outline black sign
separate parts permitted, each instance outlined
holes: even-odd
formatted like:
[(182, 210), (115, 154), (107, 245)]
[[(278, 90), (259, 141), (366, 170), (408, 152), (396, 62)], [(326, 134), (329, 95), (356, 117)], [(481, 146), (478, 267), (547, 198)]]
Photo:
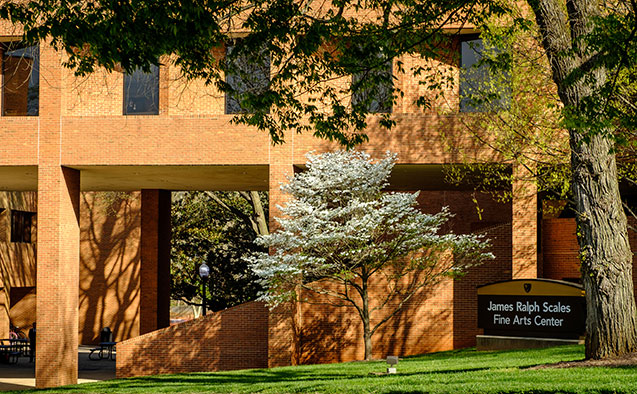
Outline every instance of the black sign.
[(536, 279), (534, 280), (516, 280), (485, 285), (478, 288), (478, 327), (483, 328), (486, 335), (522, 336), (536, 337), (563, 338), (577, 338), (584, 333), (586, 312), (584, 294), (581, 286), (567, 282)]

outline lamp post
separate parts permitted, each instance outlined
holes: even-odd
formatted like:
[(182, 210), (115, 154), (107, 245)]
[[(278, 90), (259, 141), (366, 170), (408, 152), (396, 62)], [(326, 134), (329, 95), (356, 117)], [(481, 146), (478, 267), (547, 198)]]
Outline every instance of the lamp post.
[(207, 302), (206, 297), (206, 285), (208, 278), (209, 280), (210, 271), (209, 267), (208, 267), (205, 263), (205, 262), (200, 265), (199, 270), (199, 275), (202, 281), (202, 315), (206, 316), (206, 306)]

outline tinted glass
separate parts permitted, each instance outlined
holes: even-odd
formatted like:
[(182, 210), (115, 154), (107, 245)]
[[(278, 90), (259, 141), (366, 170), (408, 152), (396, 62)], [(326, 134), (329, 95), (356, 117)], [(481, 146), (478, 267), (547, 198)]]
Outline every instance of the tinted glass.
[(4, 47), (2, 71), (3, 75), (2, 98), (3, 103), (2, 108), (2, 114), (5, 116), (37, 116), (39, 113), (39, 46), (34, 46), (26, 47), (20, 43), (10, 43)]
[[(243, 54), (232, 59), (232, 64), (228, 64), (228, 71), (226, 74), (226, 83), (234, 90), (230, 93), (226, 94), (226, 114), (232, 114), (250, 112), (250, 108), (244, 108), (241, 103), (250, 94), (259, 94), (263, 92), (267, 89), (270, 78), (270, 59), (268, 54), (264, 51), (257, 56), (252, 56)], [(226, 50), (227, 56), (231, 54), (235, 47), (229, 45)]]
[(379, 68), (364, 71), (364, 72), (354, 74), (352, 77), (352, 83), (353, 87), (360, 83), (360, 87), (355, 90), (352, 94), (352, 105), (367, 105), (367, 110), (371, 113), (390, 113), (392, 110), (392, 90), (393, 85), (392, 80), (392, 62), (388, 61)]
[(11, 211), (11, 242), (16, 242), (31, 243), (31, 234), (32, 218), (34, 213), (30, 212), (18, 211)]
[[(461, 41), (461, 62), (460, 95), (460, 112), (483, 112), (509, 108), (510, 104), (511, 91), (510, 90), (510, 77), (507, 73), (495, 71), (485, 63), (479, 64), (485, 54), (485, 48), (482, 39), (478, 38), (476, 39)], [(496, 54), (501, 50), (493, 48), (488, 49)]]
[(157, 115), (159, 111), (159, 67), (152, 65), (149, 72), (147, 73), (139, 69), (130, 74), (125, 74), (124, 79), (124, 115)]

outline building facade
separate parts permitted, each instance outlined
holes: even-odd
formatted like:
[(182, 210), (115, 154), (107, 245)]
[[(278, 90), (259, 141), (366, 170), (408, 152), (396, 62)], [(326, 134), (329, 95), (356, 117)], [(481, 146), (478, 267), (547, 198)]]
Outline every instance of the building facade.
[[(43, 388), (77, 382), (77, 344), (94, 342), (101, 327), (110, 326), (120, 341), (168, 327), (170, 226), (170, 190), (268, 190), (271, 214), (276, 215), (276, 206), (286, 200), (278, 185), (304, 166), (306, 152), (339, 149), (334, 143), (318, 140), (309, 135), (288, 133), (285, 144), (273, 146), (267, 134), (232, 122), (227, 100), (221, 92), (198, 81), (184, 82), (178, 70), (168, 62), (148, 74), (96, 72), (88, 77), (76, 77), (61, 65), (65, 58), (46, 44), (29, 48), (22, 46), (13, 27), (0, 27), (3, 60), (2, 113), (0, 120), (0, 189), (4, 191), (0, 215), (0, 232), (4, 311), (0, 317), (1, 330), (8, 330), (9, 318), (24, 327), (37, 320), (36, 385)], [(461, 111), (461, 98), (457, 89), (448, 90), (435, 110), (424, 111), (415, 105), (416, 98), (426, 93), (426, 88), (402, 74), (395, 81), (405, 93), (391, 109), (397, 124), (391, 132), (381, 129), (374, 115), (370, 115), (369, 142), (360, 147), (378, 158), (389, 150), (399, 155), (389, 189), (421, 191), (421, 208), (434, 213), (447, 204), (456, 215), (449, 228), (457, 232), (483, 231), (496, 237), (497, 263), (470, 273), (466, 281), (444, 284), (434, 293), (423, 296), (418, 315), (406, 315), (387, 326), (385, 335), (394, 336), (403, 344), (383, 345), (379, 349), (402, 349), (402, 354), (470, 346), (477, 329), (473, 325), (475, 285), (499, 279), (534, 278), (540, 275), (558, 279), (578, 277), (573, 220), (546, 222), (546, 231), (538, 219), (538, 199), (532, 182), (517, 181), (512, 187), (527, 192), (514, 194), (512, 201), (504, 203), (465, 187), (445, 184), (444, 166), (463, 163), (466, 157), (444, 147), (442, 136), (472, 145), (464, 130), (470, 115)], [(300, 336), (290, 337), (292, 320), (268, 318), (267, 365), (282, 365), (298, 362), (343, 361), (360, 357), (361, 350), (350, 331), (341, 334), (343, 343), (335, 343), (324, 333), (337, 327), (353, 327), (348, 317), (328, 310), (298, 309), (292, 314), (306, 322)], [(449, 59), (428, 59), (429, 65), (444, 67), (457, 82), (460, 73), (462, 37), (451, 37)], [(471, 151), (476, 160), (490, 157), (494, 154), (485, 146), (474, 146)], [(405, 57), (401, 60), (406, 68), (423, 60)], [(15, 230), (20, 241), (10, 240)], [(553, 239), (565, 238), (553, 246)]]

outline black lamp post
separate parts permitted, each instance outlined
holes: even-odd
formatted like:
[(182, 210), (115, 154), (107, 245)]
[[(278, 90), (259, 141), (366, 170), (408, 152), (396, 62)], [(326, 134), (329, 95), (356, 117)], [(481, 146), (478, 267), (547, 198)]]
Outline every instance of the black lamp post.
[(209, 278), (210, 274), (210, 270), (208, 266), (204, 263), (202, 263), (199, 268), (199, 275), (202, 280), (202, 301), (203, 299), (202, 308), (202, 315), (206, 316), (206, 308), (207, 304), (206, 295), (206, 284)]

